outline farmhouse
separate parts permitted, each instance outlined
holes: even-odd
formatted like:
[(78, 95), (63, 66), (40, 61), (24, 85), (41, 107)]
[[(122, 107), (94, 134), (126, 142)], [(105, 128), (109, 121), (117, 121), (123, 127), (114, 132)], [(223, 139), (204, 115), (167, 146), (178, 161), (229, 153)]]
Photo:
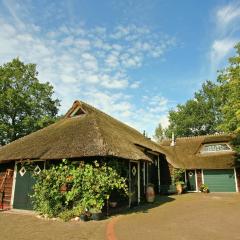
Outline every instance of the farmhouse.
[(199, 189), (201, 184), (207, 184), (211, 192), (236, 192), (240, 191), (240, 166), (236, 159), (236, 153), (233, 149), (230, 143), (233, 138), (231, 135), (222, 134), (220, 135), (211, 135), (192, 137), (177, 138), (175, 141), (166, 140), (161, 142), (160, 146), (164, 149), (167, 156), (169, 171), (173, 168), (180, 168), (185, 169), (185, 181), (187, 184), (188, 191), (199, 191)]
[[(128, 179), (129, 189), (131, 193), (129, 203), (131, 205), (139, 203), (144, 196), (146, 185), (151, 182), (156, 186), (156, 191), (160, 190), (160, 177), (159, 170), (160, 160), (163, 156), (164, 150), (157, 144), (144, 136), (134, 129), (113, 118), (97, 109), (81, 101), (75, 101), (63, 119), (47, 127), (15, 141), (5, 146), (0, 149), (0, 184), (2, 208), (32, 209), (31, 201), (29, 196), (32, 192), (32, 187), (34, 183), (32, 175), (32, 170), (36, 173), (52, 164), (56, 164), (58, 160), (67, 159), (81, 161), (86, 161), (102, 159), (107, 162), (116, 159), (123, 162), (128, 170)], [(31, 166), (31, 171), (22, 164), (28, 162)]]
[[(156, 193), (169, 193), (175, 191), (174, 182), (172, 175), (173, 168), (185, 168), (185, 181), (187, 185), (188, 191), (198, 191), (202, 183), (208, 184), (211, 192), (238, 192), (240, 185), (240, 169), (235, 159), (235, 154), (230, 143), (232, 136), (226, 135), (218, 135), (183, 138), (178, 138), (174, 141), (165, 140), (158, 144), (152, 141), (134, 129), (91, 106), (81, 101), (75, 101), (64, 118), (49, 126), (19, 139), (7, 145), (0, 148), (0, 207), (4, 209), (14, 208), (19, 209), (33, 209), (29, 195), (32, 193), (33, 180), (32, 173), (39, 174), (41, 170), (59, 162), (63, 159), (82, 161), (102, 160), (106, 162), (113, 161), (119, 161), (124, 164), (130, 195), (128, 205), (138, 204), (145, 196), (146, 186), (150, 183), (154, 184)], [(26, 164), (32, 167), (26, 169)]]

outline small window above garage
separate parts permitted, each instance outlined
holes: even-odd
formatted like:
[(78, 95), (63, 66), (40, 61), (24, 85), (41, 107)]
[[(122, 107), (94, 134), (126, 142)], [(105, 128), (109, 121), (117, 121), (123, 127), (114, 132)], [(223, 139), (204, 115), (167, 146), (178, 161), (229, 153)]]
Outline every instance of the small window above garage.
[(226, 143), (216, 143), (212, 144), (204, 144), (202, 147), (200, 152), (203, 153), (221, 152), (224, 151), (232, 151), (231, 147)]

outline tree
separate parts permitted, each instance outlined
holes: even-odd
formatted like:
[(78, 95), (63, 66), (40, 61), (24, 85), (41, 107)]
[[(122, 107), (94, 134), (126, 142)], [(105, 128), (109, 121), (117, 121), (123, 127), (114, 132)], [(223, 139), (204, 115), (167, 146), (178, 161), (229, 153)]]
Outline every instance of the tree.
[(219, 129), (225, 132), (235, 133), (240, 134), (240, 42), (235, 47), (237, 55), (229, 59), (229, 66), (220, 72), (218, 76), (218, 81), (221, 85), (220, 86), (220, 92), (224, 99), (224, 103), (221, 108), (221, 111), (223, 115), (223, 122), (219, 125)]
[(212, 134), (217, 132), (217, 126), (221, 123), (222, 119), (222, 115), (220, 109), (222, 103), (222, 99), (219, 93), (219, 86), (209, 81), (203, 83), (202, 87), (199, 91), (194, 93), (194, 99), (189, 100), (184, 104), (178, 104), (176, 110), (169, 110), (169, 119), (170, 125), (165, 131), (166, 136), (171, 137), (172, 132), (174, 132), (176, 136), (180, 137), (185, 136), (195, 136), (199, 135)]
[(155, 130), (155, 136), (154, 136), (156, 140), (160, 142), (161, 141), (163, 140), (165, 136), (165, 132), (160, 122), (158, 126)]
[(40, 83), (37, 78), (38, 74), (35, 64), (25, 64), (16, 58), (0, 67), (0, 145), (3, 145), (44, 127), (54, 122), (58, 111), (59, 103), (59, 99), (53, 99), (53, 87), (48, 83)]
[(219, 126), (219, 130), (230, 133), (234, 133), (236, 137), (234, 139), (232, 143), (236, 151), (239, 153), (237, 158), (240, 162), (240, 42), (235, 46), (236, 52), (236, 56), (229, 58), (229, 66), (220, 72), (218, 76), (218, 82), (221, 84), (220, 91), (224, 99), (224, 103), (221, 108), (221, 111), (223, 115), (223, 122)]

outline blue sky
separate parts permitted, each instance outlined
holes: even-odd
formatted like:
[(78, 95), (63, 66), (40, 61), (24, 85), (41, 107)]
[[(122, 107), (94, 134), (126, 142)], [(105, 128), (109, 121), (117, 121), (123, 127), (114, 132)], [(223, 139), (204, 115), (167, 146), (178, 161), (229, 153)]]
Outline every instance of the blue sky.
[(90, 0), (62, 1), (0, 0), (0, 65), (17, 56), (26, 63), (37, 63), (40, 82), (48, 81), (55, 87), (55, 94), (61, 101), (61, 113), (65, 113), (75, 99), (79, 99), (87, 102), (141, 131), (145, 130), (151, 136), (159, 122), (166, 127), (168, 123), (167, 114), (168, 110), (192, 97), (194, 92), (199, 89), (204, 80), (216, 80), (216, 70), (224, 67), (229, 56), (234, 54), (233, 46), (240, 40), (240, 1), (225, 1), (221, 0), (203, 1), (187, 0), (183, 1), (137, 0), (121, 0), (97, 1)]

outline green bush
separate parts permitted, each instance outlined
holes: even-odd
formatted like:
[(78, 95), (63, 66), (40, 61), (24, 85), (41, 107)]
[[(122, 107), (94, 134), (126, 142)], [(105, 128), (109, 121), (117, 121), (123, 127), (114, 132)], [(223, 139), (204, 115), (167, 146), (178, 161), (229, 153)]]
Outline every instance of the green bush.
[(199, 190), (202, 192), (209, 192), (209, 189), (208, 185), (205, 184), (201, 184)]
[(104, 164), (100, 164), (96, 161), (92, 164), (86, 164), (82, 161), (77, 165), (64, 160), (61, 164), (51, 166), (48, 170), (43, 170), (40, 174), (35, 176), (36, 182), (33, 188), (35, 193), (31, 196), (34, 210), (43, 215), (46, 215), (50, 217), (59, 217), (65, 220), (78, 216), (87, 209), (87, 210), (91, 209), (96, 212), (101, 212), (105, 202), (109, 197), (113, 190), (123, 190), (126, 195), (128, 191), (125, 178), (121, 177), (115, 169)]
[(84, 211), (81, 206), (76, 206), (76, 207), (62, 211), (58, 214), (58, 217), (62, 219), (64, 221), (68, 221), (77, 216), (80, 216)]
[(181, 182), (183, 185), (185, 178), (184, 180), (184, 176), (185, 170), (180, 168), (174, 168), (172, 172), (172, 177), (174, 181), (175, 184)]
[(70, 220), (76, 216), (75, 211), (73, 210), (66, 210), (64, 211), (59, 213), (58, 217), (62, 219), (64, 222), (65, 220), (65, 222)]

